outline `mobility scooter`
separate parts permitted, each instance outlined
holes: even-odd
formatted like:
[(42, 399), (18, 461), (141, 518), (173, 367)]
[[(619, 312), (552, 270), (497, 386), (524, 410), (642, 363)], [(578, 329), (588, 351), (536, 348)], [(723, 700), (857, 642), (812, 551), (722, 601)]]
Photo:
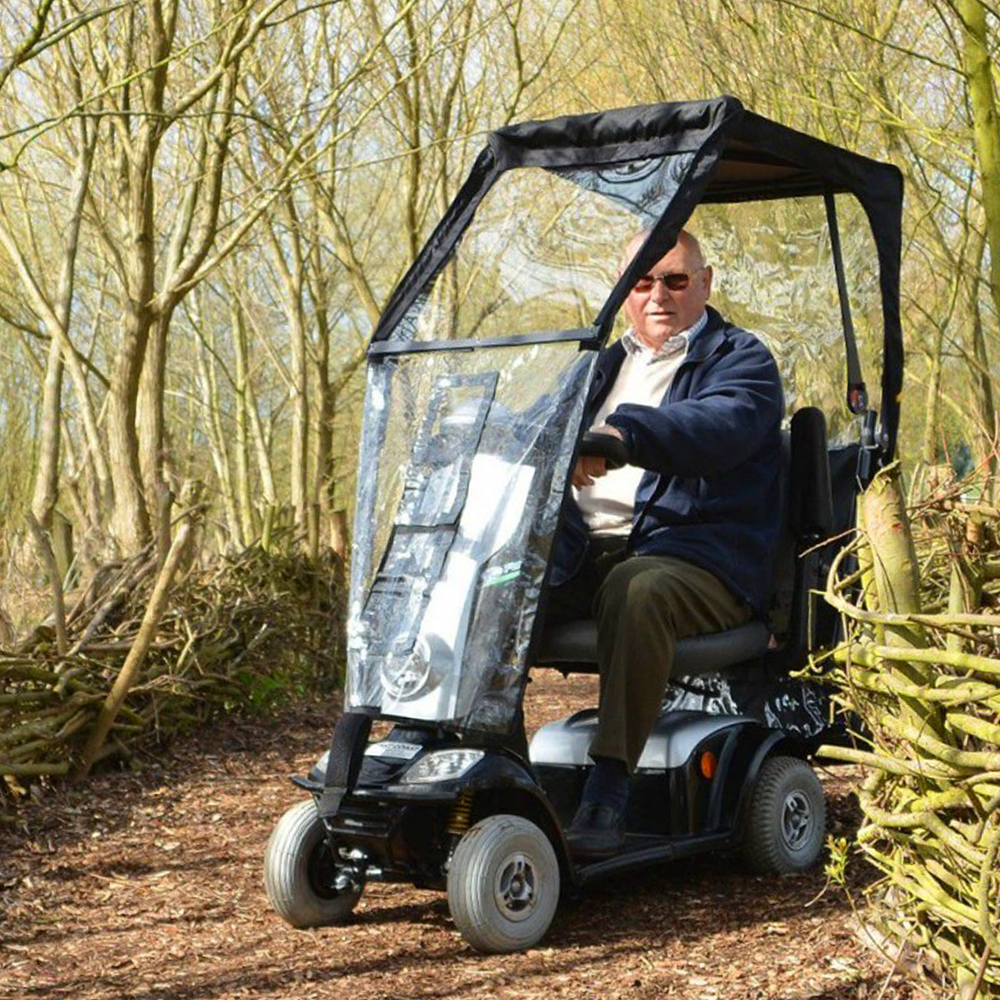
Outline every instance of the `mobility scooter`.
[[(330, 749), (298, 784), (309, 795), (278, 822), (266, 850), (264, 879), (274, 910), (295, 927), (319, 926), (347, 919), (368, 881), (398, 881), (445, 891), (456, 927), (473, 948), (489, 953), (527, 949), (546, 933), (563, 890), (615, 872), (707, 851), (739, 850), (757, 870), (788, 874), (814, 864), (824, 844), (823, 790), (808, 761), (821, 744), (843, 737), (821, 686), (791, 674), (807, 665), (809, 651), (835, 643), (837, 621), (817, 597), (839, 533), (851, 524), (854, 496), (894, 454), (902, 367), (899, 301), (902, 184), (898, 170), (770, 122), (724, 96), (714, 100), (656, 105), (514, 125), (491, 134), (457, 197), (387, 305), (369, 346), (350, 590), (347, 695)], [(575, 457), (609, 447), (580, 426), (597, 359), (630, 287), (671, 247), (696, 206), (768, 201), (811, 198), (824, 210), (832, 262), (831, 299), (839, 299), (852, 441), (829, 447), (823, 412), (800, 406), (789, 421), (783, 477), (784, 535), (775, 561), (772, 615), (730, 631), (681, 641), (661, 715), (633, 777), (624, 850), (609, 859), (581, 862), (567, 850), (564, 834), (587, 776), (594, 710), (543, 726), (526, 747), (521, 709), (530, 667), (594, 671), (596, 629), (588, 620), (545, 631), (543, 618), (550, 560)], [(860, 372), (837, 220), (836, 195), (854, 196), (867, 219), (881, 304), (881, 403), (872, 410)], [(614, 272), (626, 239), (640, 229), (650, 235), (620, 276)], [(371, 739), (375, 720), (388, 733)]]

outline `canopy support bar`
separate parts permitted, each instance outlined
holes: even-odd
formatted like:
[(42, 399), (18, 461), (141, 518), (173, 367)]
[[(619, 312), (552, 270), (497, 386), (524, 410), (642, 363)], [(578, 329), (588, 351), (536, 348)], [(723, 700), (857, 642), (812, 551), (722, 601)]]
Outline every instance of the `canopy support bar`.
[(847, 404), (851, 413), (858, 415), (864, 413), (868, 406), (868, 398), (866, 386), (862, 376), (846, 281), (836, 208), (835, 196), (831, 188), (827, 187), (824, 196), (839, 298), (847, 365)]

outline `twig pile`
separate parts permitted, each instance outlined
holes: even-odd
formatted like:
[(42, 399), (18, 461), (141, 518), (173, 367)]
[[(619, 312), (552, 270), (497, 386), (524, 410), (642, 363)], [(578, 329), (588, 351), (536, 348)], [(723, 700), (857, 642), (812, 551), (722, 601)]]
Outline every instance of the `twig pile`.
[[(342, 590), (333, 557), (317, 566), (296, 555), (273, 555), (254, 547), (205, 571), (190, 571), (178, 581), (143, 663), (98, 757), (127, 754), (136, 741), (171, 736), (188, 726), (202, 724), (218, 712), (249, 706), (262, 707), (292, 689), (299, 692), (335, 685), (340, 678), (342, 647)], [(65, 634), (57, 644), (55, 627), (43, 624), (16, 648), (0, 651), (0, 770), (16, 788), (16, 780), (67, 774), (73, 769), (110, 689), (137, 636), (158, 571), (157, 555), (149, 548), (132, 559), (103, 567), (74, 602), (67, 601)]]
[(919, 610), (894, 613), (872, 570), (879, 557), (871, 532), (843, 551), (831, 571), (826, 598), (843, 615), (845, 643), (834, 655), (835, 667), (827, 676), (838, 686), (840, 702), (859, 717), (869, 750), (826, 748), (828, 755), (864, 764), (868, 774), (858, 793), (865, 820), (857, 839), (864, 853), (886, 876), (871, 896), (877, 929), (905, 954), (917, 951), (923, 970), (964, 998), (1000, 993), (1000, 864), (1000, 657), (1000, 615), (995, 614), (997, 570), (987, 557), (996, 551), (997, 510), (962, 503), (957, 492), (933, 499), (918, 510), (918, 537), (912, 550), (919, 560)]

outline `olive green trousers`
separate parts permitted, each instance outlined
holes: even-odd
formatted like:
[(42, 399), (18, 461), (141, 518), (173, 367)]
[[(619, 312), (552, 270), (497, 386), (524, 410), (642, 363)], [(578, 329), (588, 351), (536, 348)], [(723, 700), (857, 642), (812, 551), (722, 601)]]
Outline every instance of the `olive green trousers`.
[(626, 556), (624, 538), (593, 538), (587, 562), (569, 582), (551, 589), (545, 611), (547, 626), (592, 617), (597, 620), (600, 691), (597, 732), (590, 748), (590, 756), (623, 760), (633, 772), (657, 717), (673, 666), (677, 639), (729, 629), (749, 621), (752, 610), (711, 573), (673, 556)]

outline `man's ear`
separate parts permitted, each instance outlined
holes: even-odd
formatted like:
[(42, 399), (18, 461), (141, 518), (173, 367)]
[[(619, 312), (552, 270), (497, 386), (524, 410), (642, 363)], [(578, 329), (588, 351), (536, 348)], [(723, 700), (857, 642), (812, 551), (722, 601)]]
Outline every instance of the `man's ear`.
[(711, 265), (705, 265), (703, 272), (702, 271), (705, 283), (705, 293), (706, 299), (710, 296), (712, 288), (712, 282), (714, 274)]

